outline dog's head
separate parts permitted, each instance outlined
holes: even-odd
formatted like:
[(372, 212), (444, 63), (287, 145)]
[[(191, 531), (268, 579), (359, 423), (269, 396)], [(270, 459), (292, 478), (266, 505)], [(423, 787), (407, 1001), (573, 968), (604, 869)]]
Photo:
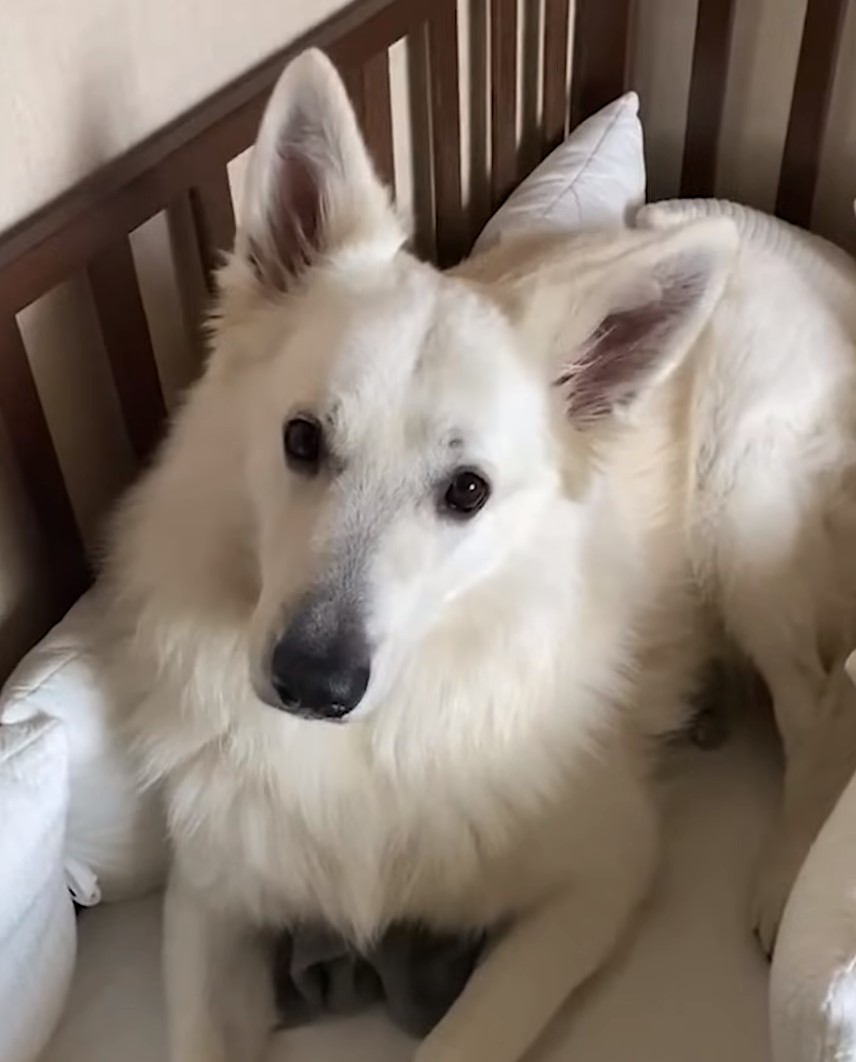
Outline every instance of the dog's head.
[(299, 715), (340, 720), (391, 682), (396, 660), (419, 649), (419, 638), (536, 543), (559, 509), (585, 509), (592, 434), (621, 418), (639, 395), (668, 373), (692, 342), (722, 287), (731, 237), (716, 224), (582, 241), (573, 253), (551, 251), (524, 266), (503, 250), (467, 271), (443, 274), (404, 251), (405, 234), (370, 161), (344, 89), (329, 61), (310, 51), (287, 67), (266, 112), (249, 170), (235, 256), (225, 271), (213, 366), (232, 388), (246, 446), (243, 468), (252, 504), (260, 589), (253, 625), (254, 685), (262, 699)]

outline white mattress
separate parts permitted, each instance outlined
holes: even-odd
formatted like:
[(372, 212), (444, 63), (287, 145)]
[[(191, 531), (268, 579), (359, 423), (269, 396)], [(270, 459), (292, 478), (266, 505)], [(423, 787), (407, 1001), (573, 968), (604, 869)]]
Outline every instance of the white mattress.
[[(656, 893), (635, 934), (612, 964), (571, 1003), (549, 1032), (530, 1062), (732, 1062), (768, 1062), (770, 1055), (767, 1022), (767, 967), (748, 929), (748, 898), (758, 855), (776, 796), (777, 774), (769, 734), (747, 729), (718, 751), (682, 750), (671, 757), (667, 772), (667, 848), (665, 868)], [(162, 991), (160, 975), (160, 897), (102, 907), (86, 912), (80, 920), (79, 960), (67, 1013), (42, 1062), (157, 1062), (165, 1060)], [(375, 1014), (280, 1035), (272, 1048), (269, 1062), (404, 1062), (412, 1055), (412, 1044)]]

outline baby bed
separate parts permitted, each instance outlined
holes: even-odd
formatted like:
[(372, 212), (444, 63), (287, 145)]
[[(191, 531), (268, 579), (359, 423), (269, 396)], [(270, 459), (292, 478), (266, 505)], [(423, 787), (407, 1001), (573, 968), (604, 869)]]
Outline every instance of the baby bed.
[[(214, 290), (219, 252), (231, 246), (235, 224), (229, 164), (251, 145), (267, 95), (287, 58), (312, 44), (324, 48), (342, 71), (379, 172), (411, 202), (416, 250), (446, 267), (465, 255), (493, 211), (572, 127), (632, 86), (631, 55), (649, 4), (616, 0), (358, 0), (0, 239), (0, 413), (20, 495), (26, 499), (31, 542), (44, 583), (26, 638), (35, 642), (89, 586), (92, 569), (86, 532), (74, 503), (20, 322), (28, 309), (68, 278), (83, 277), (108, 362), (124, 434), (137, 463), (144, 463), (157, 443), (170, 402), (156, 358), (154, 328), (140, 284), (133, 234), (156, 216), (166, 215), (180, 272), (187, 319), (194, 320)], [(549, 1037), (542, 1057), (697, 1059), (764, 1060), (769, 1051), (766, 1023), (766, 968), (741, 919), (753, 866), (777, 785), (769, 735), (738, 734), (726, 754), (693, 752), (670, 780), (674, 811), (666, 875), (653, 910), (603, 986), (597, 983)], [(78, 970), (67, 1017), (45, 1059), (54, 1062), (115, 1058), (119, 1048), (130, 1060), (162, 1058), (162, 1031), (157, 967), (158, 903), (156, 896), (82, 914)], [(856, 20), (849, 0), (806, 0), (775, 196), (776, 214), (810, 228), (833, 92)], [(742, 11), (742, 0), (697, 0), (679, 182), (682, 196), (714, 195), (734, 30)], [(297, 1034), (289, 1048), (288, 1058), (406, 1058), (407, 1044), (367, 1016), (348, 1027)], [(403, 119), (394, 89), (395, 56), (402, 57), (407, 102)]]
[[(310, 44), (325, 48), (344, 74), (380, 173), (395, 184), (396, 162), (388, 53), (402, 39), (407, 43), (415, 231), (416, 247), (445, 266), (464, 255), (494, 208), (572, 126), (624, 91), (635, 4), (626, 0), (545, 0), (542, 5), (502, 0), (360, 0), (114, 163), (0, 239), (0, 410), (22, 490), (27, 496), (45, 570), (50, 572), (50, 608), (42, 615), (42, 633), (88, 585), (89, 569), (81, 535), (15, 317), (68, 277), (86, 272), (127, 435), (138, 460), (144, 460), (156, 442), (166, 409), (128, 236), (155, 215), (188, 206), (198, 249), (199, 285), (210, 289), (218, 251), (231, 245), (235, 222), (226, 165), (251, 145), (265, 99), (286, 59)], [(825, 125), (848, 8), (848, 0), (808, 0), (779, 177), (776, 213), (795, 224), (810, 226)], [(680, 193), (687, 196), (713, 195), (732, 29), (741, 0), (699, 0), (687, 108)], [(458, 106), (463, 84), (461, 58), (467, 59), (466, 96)], [(468, 40), (458, 42), (466, 6)], [(469, 174), (466, 201), (462, 193), (463, 172)]]

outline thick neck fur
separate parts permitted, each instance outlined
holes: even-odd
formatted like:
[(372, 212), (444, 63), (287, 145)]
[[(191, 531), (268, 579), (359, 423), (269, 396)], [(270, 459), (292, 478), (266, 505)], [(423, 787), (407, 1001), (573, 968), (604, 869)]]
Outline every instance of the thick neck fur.
[[(383, 879), (405, 910), (419, 910), (442, 851), (456, 861), (456, 882), (473, 862), (482, 867), (486, 851), (514, 851), (512, 838), (561, 800), (571, 778), (581, 786), (605, 744), (621, 744), (629, 734), (622, 664), (629, 664), (640, 571), (620, 527), (607, 516), (612, 506), (605, 488), (588, 527), (563, 518), (563, 506), (544, 514), (543, 529), (498, 577), (475, 589), (414, 647), (390, 702), (378, 705), (369, 718), (339, 725), (298, 721), (257, 701), (250, 684), (247, 633), (258, 581), (243, 526), (240, 467), (227, 423), (212, 448), (198, 446), (210, 390), (222, 384), (209, 378), (194, 396), (156, 468), (132, 496), (120, 519), (112, 574), (117, 600), (135, 631), (123, 669), (132, 665), (139, 705), (134, 719), (147, 777), (166, 781), (172, 832), (180, 851), (209, 832), (205, 823), (226, 822), (251, 790), (273, 808), (278, 832), (313, 865), (289, 881), (293, 890), (283, 904), (278, 886), (261, 881), (252, 900), (264, 919), (280, 919), (304, 905), (357, 934), (370, 935), (394, 906), (374, 889), (330, 890), (329, 858), (343, 860), (334, 874), (371, 875), (401, 859), (401, 873)], [(584, 535), (585, 581), (562, 568), (570, 534)], [(247, 859), (255, 842), (266, 849), (272, 841), (259, 821), (235, 826)], [(228, 892), (221, 865), (193, 864), (226, 899)], [(474, 899), (449, 898), (449, 918), (454, 921)], [(508, 897), (483, 909), (485, 918), (500, 917)], [(360, 896), (373, 897), (364, 911), (351, 908)], [(362, 837), (350, 856), (344, 837)], [(615, 644), (616, 620), (629, 643)], [(415, 848), (430, 854), (427, 870)], [(545, 570), (544, 553), (555, 559)]]

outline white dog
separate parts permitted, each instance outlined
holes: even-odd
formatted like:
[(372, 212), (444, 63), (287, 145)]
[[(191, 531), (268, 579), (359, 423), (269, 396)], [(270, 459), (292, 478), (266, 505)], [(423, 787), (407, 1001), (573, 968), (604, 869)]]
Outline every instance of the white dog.
[[(445, 1019), (417, 1050), (421, 1062), (501, 1062), (518, 1058), (566, 996), (604, 962), (647, 889), (656, 860), (656, 816), (647, 775), (654, 738), (679, 728), (719, 622), (767, 679), (794, 776), (828, 671), (856, 640), (856, 585), (847, 566), (856, 517), (854, 455), (856, 361), (841, 312), (776, 256), (746, 256), (730, 221), (700, 221), (559, 243), (503, 246), (444, 275), (403, 250), (405, 235), (368, 158), (344, 90), (329, 62), (309, 52), (286, 69), (267, 110), (253, 157), (235, 253), (225, 269), (209, 367), (177, 419), (159, 460), (120, 513), (108, 574), (116, 609), (134, 626), (120, 676), (141, 692), (135, 721), (149, 777), (164, 780), (175, 856), (164, 929), (171, 1062), (251, 1062), (262, 1049), (272, 1021), (266, 929), (320, 921), (361, 947), (402, 918), (453, 932), (510, 924)], [(794, 866), (786, 857), (775, 863), (758, 916), (770, 940)], [(816, 818), (815, 801), (788, 791), (795, 819)]]

